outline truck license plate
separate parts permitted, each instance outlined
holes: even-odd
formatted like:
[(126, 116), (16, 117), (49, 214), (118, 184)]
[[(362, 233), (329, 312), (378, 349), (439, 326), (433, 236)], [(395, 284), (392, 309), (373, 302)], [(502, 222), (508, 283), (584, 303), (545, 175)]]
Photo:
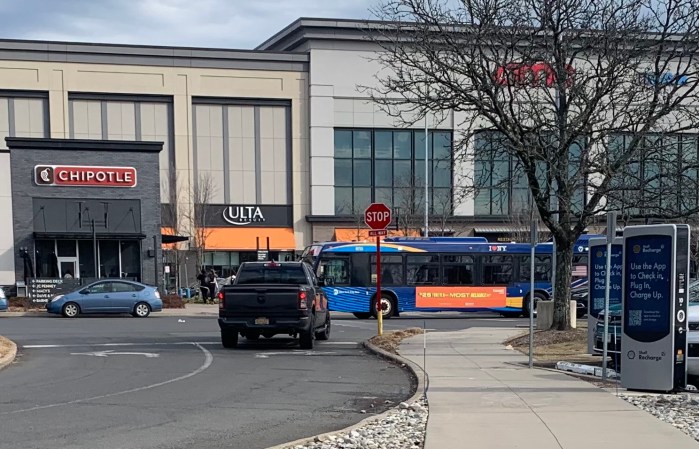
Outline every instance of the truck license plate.
[(258, 325), (268, 325), (269, 323), (269, 319), (264, 317), (260, 317), (255, 319), (255, 324)]

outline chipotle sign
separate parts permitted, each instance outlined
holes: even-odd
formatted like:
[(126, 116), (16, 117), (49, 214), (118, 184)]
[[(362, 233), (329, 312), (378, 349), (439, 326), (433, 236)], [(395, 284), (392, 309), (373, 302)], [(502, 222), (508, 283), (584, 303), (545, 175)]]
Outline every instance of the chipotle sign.
[(40, 186), (71, 186), (104, 187), (122, 187), (131, 188), (136, 186), (137, 182), (137, 173), (135, 168), (131, 167), (76, 166), (52, 165), (38, 165), (34, 167), (34, 175), (35, 183)]

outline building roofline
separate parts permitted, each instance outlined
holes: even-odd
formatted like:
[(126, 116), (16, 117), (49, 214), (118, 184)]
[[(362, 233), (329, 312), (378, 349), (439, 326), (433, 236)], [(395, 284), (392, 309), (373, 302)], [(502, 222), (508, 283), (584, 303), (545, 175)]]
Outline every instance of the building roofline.
[[(386, 25), (393, 22), (377, 20), (301, 17), (273, 35), (255, 48), (255, 50), (264, 51), (293, 51), (305, 42), (312, 38), (322, 38), (335, 40), (366, 41), (366, 28), (368, 24), (382, 25)], [(311, 37), (310, 32), (312, 29), (321, 30), (325, 30), (325, 36), (316, 35)], [(349, 31), (347, 35), (340, 36), (334, 31), (343, 30)]]
[[(381, 32), (401, 33), (420, 29), (424, 24), (409, 22), (374, 20), (323, 18), (302, 17), (296, 20), (275, 34), (254, 49), (261, 51), (282, 51), (286, 52), (297, 51), (300, 46), (309, 41), (325, 41), (367, 43), (376, 42), (372, 37), (379, 41), (390, 39), (385, 36), (381, 37)], [(653, 42), (661, 36), (657, 33), (651, 33), (643, 37), (635, 36), (640, 41)], [(678, 41), (686, 36), (678, 33), (667, 36), (669, 41)], [(583, 35), (593, 40), (598, 31), (590, 30)], [(469, 25), (452, 25), (456, 29), (468, 29)]]
[(252, 69), (288, 71), (308, 71), (309, 58), (307, 54), (272, 50), (244, 50), (219, 48), (187, 47), (99, 43), (9, 39), (0, 39), (0, 60), (88, 63), (94, 63), (128, 65), (145, 65), (183, 67)]

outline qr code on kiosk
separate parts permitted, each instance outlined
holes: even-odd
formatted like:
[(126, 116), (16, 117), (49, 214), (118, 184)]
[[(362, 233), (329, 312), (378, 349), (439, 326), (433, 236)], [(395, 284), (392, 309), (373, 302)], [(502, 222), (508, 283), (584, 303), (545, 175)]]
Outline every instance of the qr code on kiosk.
[(641, 326), (642, 322), (642, 310), (630, 310), (629, 313), (629, 321), (628, 325), (631, 326)]

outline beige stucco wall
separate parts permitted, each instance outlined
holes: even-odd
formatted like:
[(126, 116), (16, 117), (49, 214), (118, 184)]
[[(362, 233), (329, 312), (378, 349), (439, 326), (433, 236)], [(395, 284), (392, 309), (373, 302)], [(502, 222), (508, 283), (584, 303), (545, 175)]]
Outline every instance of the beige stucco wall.
[(307, 81), (307, 73), (258, 70), (209, 69), (196, 68), (64, 63), (54, 62), (0, 61), (0, 89), (49, 91), (50, 134), (52, 138), (69, 138), (68, 93), (93, 93), (151, 95), (173, 96), (175, 162), (178, 172), (178, 180), (188, 189), (193, 179), (193, 166), (192, 97), (202, 96), (226, 98), (291, 99), (292, 129), (292, 154), (294, 222), (297, 248), (302, 248), (310, 242), (310, 228), (304, 217), (310, 213), (309, 163)]

